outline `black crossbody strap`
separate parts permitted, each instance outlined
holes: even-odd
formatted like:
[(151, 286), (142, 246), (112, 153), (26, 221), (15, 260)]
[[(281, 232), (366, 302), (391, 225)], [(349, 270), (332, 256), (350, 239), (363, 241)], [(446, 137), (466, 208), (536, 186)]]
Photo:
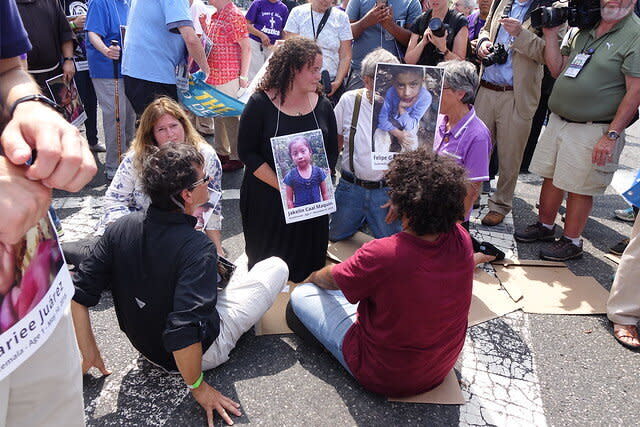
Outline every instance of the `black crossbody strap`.
[(312, 24), (312, 28), (314, 35), (314, 40), (317, 40), (327, 21), (331, 13), (331, 11), (333, 7), (329, 7), (325, 12), (321, 20), (318, 25), (317, 32), (313, 21), (313, 11), (311, 7), (310, 9)]
[(355, 172), (354, 163), (354, 148), (355, 136), (357, 128), (357, 124), (359, 116), (360, 108), (362, 100), (362, 90), (359, 90), (356, 96), (354, 106), (351, 123), (349, 137), (349, 164), (352, 175), (356, 176)]

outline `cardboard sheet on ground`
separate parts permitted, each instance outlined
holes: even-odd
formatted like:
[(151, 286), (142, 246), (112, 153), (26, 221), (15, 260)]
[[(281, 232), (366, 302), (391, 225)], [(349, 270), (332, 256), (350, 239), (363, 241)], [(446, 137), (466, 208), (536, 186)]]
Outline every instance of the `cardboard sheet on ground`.
[(293, 332), (287, 325), (285, 313), (287, 305), (290, 299), (290, 294), (297, 284), (289, 281), (281, 293), (279, 293), (274, 303), (255, 326), (255, 336), (279, 334), (292, 334)]
[(547, 314), (601, 314), (606, 312), (606, 303), (609, 293), (592, 277), (574, 275), (567, 267), (539, 267), (515, 266), (509, 267), (495, 266), (497, 275), (504, 287), (505, 283), (512, 288), (519, 288), (523, 295), (523, 311), (528, 313)]
[(563, 262), (552, 261), (542, 260), (510, 259), (502, 259), (504, 260), (496, 261), (492, 262), (493, 265), (516, 266), (528, 266), (551, 267), (566, 267), (566, 264)]
[(362, 245), (374, 239), (373, 237), (361, 232), (356, 232), (352, 237), (338, 242), (330, 242), (327, 251), (327, 256), (331, 259), (337, 262), (343, 262), (356, 252)]
[(522, 304), (514, 302), (507, 293), (503, 291), (497, 278), (482, 270), (476, 270), (474, 276), (472, 300), (469, 315), (469, 327), (476, 325), (512, 312), (521, 308)]
[(620, 264), (621, 258), (620, 256), (613, 254), (606, 254), (603, 256), (616, 264)]
[(389, 397), (388, 401), (396, 402), (411, 403), (436, 404), (463, 405), (465, 401), (458, 381), (454, 371), (452, 369), (449, 373), (442, 384), (434, 389), (418, 395), (402, 398), (395, 398)]

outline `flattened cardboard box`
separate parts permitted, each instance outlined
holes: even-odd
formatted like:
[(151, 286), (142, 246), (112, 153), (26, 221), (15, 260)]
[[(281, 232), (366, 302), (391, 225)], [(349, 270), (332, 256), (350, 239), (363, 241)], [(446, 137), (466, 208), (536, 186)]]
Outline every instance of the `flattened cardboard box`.
[(601, 314), (606, 313), (606, 304), (608, 297), (608, 292), (592, 277), (575, 275), (566, 267), (541, 267), (513, 266), (509, 267), (495, 266), (496, 273), (502, 284), (520, 290), (523, 296), (523, 311), (528, 313), (547, 314)]

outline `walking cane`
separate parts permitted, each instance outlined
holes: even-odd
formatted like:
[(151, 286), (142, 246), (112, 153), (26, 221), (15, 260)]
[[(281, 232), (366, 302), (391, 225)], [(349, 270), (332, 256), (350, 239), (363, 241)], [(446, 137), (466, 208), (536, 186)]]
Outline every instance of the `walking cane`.
[[(115, 99), (115, 117), (117, 136), (116, 140), (117, 144), (118, 163), (120, 163), (122, 155), (121, 127), (120, 119), (119, 96), (119, 81), (118, 77), (119, 65), (120, 59), (114, 59), (113, 62), (114, 79), (115, 87), (115, 91), (114, 95)], [(119, 42), (116, 40), (111, 40), (111, 46), (119, 46)]]

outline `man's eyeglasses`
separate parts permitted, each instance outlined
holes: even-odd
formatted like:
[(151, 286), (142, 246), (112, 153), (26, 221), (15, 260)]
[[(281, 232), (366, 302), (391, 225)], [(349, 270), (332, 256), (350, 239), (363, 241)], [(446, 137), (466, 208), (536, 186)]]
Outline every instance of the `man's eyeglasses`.
[(199, 186), (203, 184), (208, 184), (211, 180), (211, 178), (207, 173), (203, 178), (195, 182), (188, 187), (189, 190), (192, 190)]

